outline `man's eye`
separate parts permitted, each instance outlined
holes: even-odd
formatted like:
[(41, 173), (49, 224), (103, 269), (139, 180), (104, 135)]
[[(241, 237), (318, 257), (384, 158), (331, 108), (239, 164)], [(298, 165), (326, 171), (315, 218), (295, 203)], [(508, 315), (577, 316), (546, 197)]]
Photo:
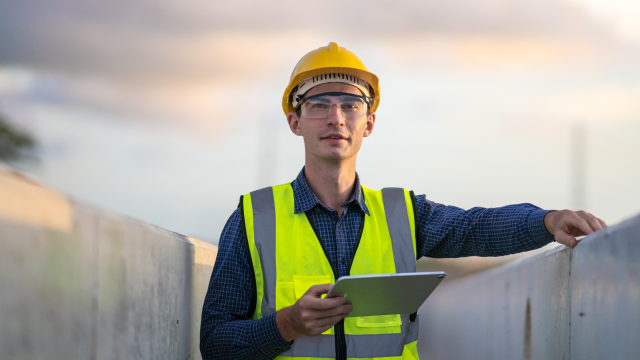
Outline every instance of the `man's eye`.
[(344, 110), (355, 111), (360, 109), (360, 104), (356, 103), (343, 103), (342, 105), (342, 109)]
[(323, 103), (312, 103), (311, 106), (313, 108), (320, 109), (324, 109), (328, 108), (328, 105)]

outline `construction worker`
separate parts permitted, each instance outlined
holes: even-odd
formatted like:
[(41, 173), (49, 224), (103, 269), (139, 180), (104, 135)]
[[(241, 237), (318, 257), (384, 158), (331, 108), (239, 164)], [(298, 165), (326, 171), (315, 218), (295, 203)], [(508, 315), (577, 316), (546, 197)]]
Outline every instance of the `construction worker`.
[(547, 211), (530, 204), (519, 204), (496, 208), (473, 208), (469, 210), (439, 204), (400, 188), (388, 188), (377, 191), (362, 186), (356, 171), (356, 159), (364, 138), (372, 134), (376, 121), (376, 110), (380, 101), (378, 78), (352, 53), (334, 43), (303, 56), (295, 68), (283, 96), (282, 105), (291, 131), (305, 140), (305, 166), (293, 182), (258, 190), (244, 195), (224, 228), (202, 313), (200, 349), (204, 359), (374, 358), (418, 359), (416, 347), (419, 318), (416, 313), (365, 317), (347, 317), (352, 308), (342, 297), (324, 298), (333, 283), (341, 276), (415, 271), (417, 259), (423, 256), (434, 257), (499, 256), (535, 249), (555, 240), (570, 247), (576, 246), (576, 238), (607, 227), (603, 221), (584, 211)]

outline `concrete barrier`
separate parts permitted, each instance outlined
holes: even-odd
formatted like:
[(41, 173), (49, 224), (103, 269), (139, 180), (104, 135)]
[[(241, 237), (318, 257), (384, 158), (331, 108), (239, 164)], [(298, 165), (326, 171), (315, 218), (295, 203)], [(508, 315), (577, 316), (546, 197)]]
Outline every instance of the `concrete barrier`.
[(127, 217), (110, 213), (69, 199), (54, 191), (12, 172), (0, 169), (0, 359), (200, 359), (199, 334), (201, 309), (217, 251), (215, 246)]
[(491, 270), (454, 281), (437, 289), (420, 309), (421, 316), (419, 350), (421, 357), (429, 360), (447, 359), (640, 359), (640, 215), (622, 223), (584, 238), (574, 250), (562, 247)]
[[(0, 359), (200, 359), (199, 334), (201, 309), (217, 250), (215, 246), (133, 219), (73, 201), (54, 191), (12, 172), (0, 169)], [(420, 310), (421, 315), (419, 351), (423, 359), (640, 359), (640, 220), (640, 216), (586, 238), (572, 251), (563, 247), (495, 269), (445, 284), (434, 292)]]

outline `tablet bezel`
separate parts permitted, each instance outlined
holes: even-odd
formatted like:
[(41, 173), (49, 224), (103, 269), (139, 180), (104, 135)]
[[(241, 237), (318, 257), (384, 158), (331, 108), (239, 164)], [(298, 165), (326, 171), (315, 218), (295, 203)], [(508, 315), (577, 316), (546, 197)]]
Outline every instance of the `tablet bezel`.
[(416, 312), (419, 308), (445, 277), (446, 273), (442, 271), (428, 272), (381, 274), (346, 276), (339, 278), (329, 291), (325, 297), (330, 297), (346, 295), (347, 302), (353, 304), (353, 310), (348, 317), (402, 314), (410, 314)]

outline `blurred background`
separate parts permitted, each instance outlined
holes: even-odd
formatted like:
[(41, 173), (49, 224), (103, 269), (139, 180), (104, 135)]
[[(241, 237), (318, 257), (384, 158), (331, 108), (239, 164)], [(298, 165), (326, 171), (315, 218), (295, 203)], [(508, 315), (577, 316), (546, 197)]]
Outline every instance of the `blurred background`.
[(366, 139), (359, 155), (358, 173), (367, 187), (402, 186), (437, 202), (466, 208), (528, 202), (547, 209), (582, 208), (613, 224), (640, 211), (640, 2), (629, 0), (425, 0), (384, 2), (327, 0), (317, 4), (297, 1), (57, 0), (0, 0), (0, 139), (19, 150), (0, 150), (0, 155), (7, 164), (79, 199), (216, 244), (225, 222), (237, 205), (240, 195), (262, 187), (292, 181), (303, 166), (303, 142), (289, 131), (279, 103), (294, 65), (305, 53), (333, 41), (357, 54), (380, 79), (382, 97), (374, 135)]

